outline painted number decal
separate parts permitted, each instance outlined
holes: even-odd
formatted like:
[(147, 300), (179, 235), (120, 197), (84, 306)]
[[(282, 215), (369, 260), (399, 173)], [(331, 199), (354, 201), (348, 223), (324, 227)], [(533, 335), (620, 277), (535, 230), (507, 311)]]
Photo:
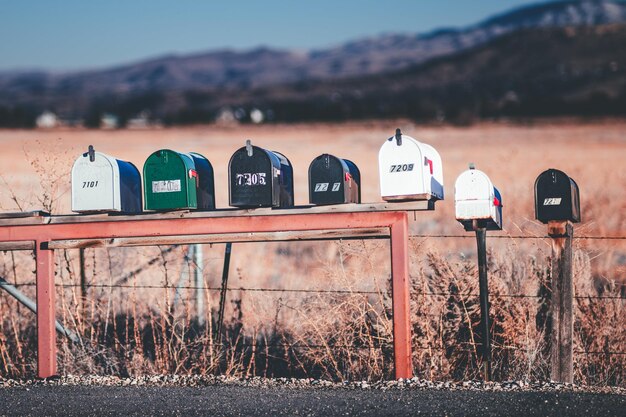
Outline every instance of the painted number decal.
[(388, 171), (392, 173), (395, 172), (399, 172), (412, 171), (414, 167), (414, 164), (401, 164), (397, 165), (391, 165), (390, 171)]
[(247, 186), (262, 185), (266, 185), (266, 175), (265, 171), (260, 173), (246, 173), (236, 174), (236, 184), (239, 186)]
[[(314, 192), (327, 192), (329, 188), (329, 183), (316, 183), (314, 190)], [(339, 191), (341, 183), (337, 182), (332, 184), (331, 192), (334, 192)]]
[(561, 204), (561, 198), (546, 198), (544, 201), (543, 205), (546, 206), (556, 206)]
[(324, 192), (328, 190), (329, 183), (317, 183), (315, 186), (314, 192)]
[(152, 181), (152, 193), (158, 193), (181, 192), (181, 179), (175, 180)]
[(83, 184), (82, 188), (94, 188), (98, 186), (98, 181), (84, 181)]

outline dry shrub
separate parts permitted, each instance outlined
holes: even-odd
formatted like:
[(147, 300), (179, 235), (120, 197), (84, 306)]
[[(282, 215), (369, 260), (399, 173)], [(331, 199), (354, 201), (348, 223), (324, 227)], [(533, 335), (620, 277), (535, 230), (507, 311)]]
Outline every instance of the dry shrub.
[[(319, 262), (317, 273), (325, 284), (321, 289), (332, 292), (293, 294), (231, 291), (221, 344), (216, 339), (217, 291), (205, 290), (206, 324), (200, 326), (195, 309), (193, 288), (175, 292), (182, 268), (194, 268), (182, 257), (182, 247), (169, 252), (155, 248), (121, 256), (119, 250), (88, 250), (85, 265), (89, 283), (116, 283), (125, 267), (120, 259), (135, 267), (138, 258), (162, 258), (127, 280), (125, 288), (91, 287), (85, 296), (81, 295), (79, 262), (76, 251), (56, 252), (56, 282), (67, 287), (59, 288), (57, 302), (59, 321), (81, 337), (78, 344), (59, 337), (60, 373), (138, 375), (160, 373), (196, 374), (217, 373), (238, 376), (281, 376), (320, 377), (336, 380), (393, 378), (392, 319), (388, 265), (381, 262), (388, 252), (385, 244), (358, 241), (333, 245), (334, 257)], [(481, 344), (477, 270), (473, 256), (441, 255), (431, 242), (411, 240), (411, 303), (413, 334), (413, 362), (416, 375), (430, 379), (472, 379), (481, 378)], [(494, 379), (546, 379), (549, 375), (542, 311), (541, 283), (549, 279), (549, 258), (543, 253), (525, 257), (515, 256), (519, 247), (511, 244), (505, 252), (489, 250), (491, 321)], [(622, 299), (577, 298), (576, 303), (575, 350), (595, 353), (575, 355), (576, 380), (589, 384), (624, 385), (624, 355), (599, 354), (624, 350), (626, 340), (621, 329), (625, 320)], [(35, 375), (35, 336), (34, 315), (3, 293), (0, 298), (0, 375), (6, 378)], [(620, 287), (614, 284), (598, 285), (592, 275), (589, 258), (583, 250), (575, 251), (576, 294), (620, 296)], [(32, 271), (32, 256), (20, 253), (16, 269), (22, 272)], [(10, 277), (14, 268), (10, 254), (2, 255), (1, 276)], [(163, 290), (142, 288), (145, 283), (168, 286)], [(28, 285), (19, 288), (34, 298), (34, 286)], [(17, 285), (28, 283), (17, 278)]]

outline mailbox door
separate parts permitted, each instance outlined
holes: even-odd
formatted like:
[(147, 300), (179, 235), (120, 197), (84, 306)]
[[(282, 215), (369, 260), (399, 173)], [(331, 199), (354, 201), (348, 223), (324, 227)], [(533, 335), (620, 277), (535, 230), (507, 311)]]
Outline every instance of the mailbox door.
[(424, 157), (424, 162), (423, 166), (424, 172), (423, 178), (425, 183), (423, 188), (430, 193), (433, 199), (444, 200), (443, 175), (443, 170), (441, 158), (439, 154), (432, 146), (423, 143), (419, 143)]
[(430, 196), (429, 190), (425, 189), (425, 181), (423, 177), (424, 169), (424, 156), (421, 148), (416, 140), (403, 134), (401, 144), (398, 144), (396, 140), (392, 137), (383, 144), (379, 152), (379, 171), (381, 191), (381, 195), (384, 200), (391, 201), (413, 200), (428, 199)]
[(312, 161), (309, 167), (309, 200), (311, 204), (320, 205), (325, 205), (340, 204), (348, 202), (347, 198), (349, 190), (346, 189), (346, 173), (349, 174), (349, 169), (344, 161), (332, 155), (327, 154), (323, 154)]
[(78, 212), (121, 211), (119, 183), (119, 171), (117, 163), (115, 159), (99, 152), (95, 152), (95, 157), (93, 163), (90, 159), (88, 154), (81, 155), (75, 162), (73, 166), (71, 175), (72, 189), (72, 211)]
[(570, 177), (572, 197), (572, 214), (571, 221), (577, 223), (581, 221), (580, 198), (580, 194), (578, 186), (576, 182)]
[(535, 185), (535, 204), (536, 218), (541, 222), (546, 223), (551, 220), (558, 220), (562, 221), (569, 220), (575, 222), (580, 222), (580, 213), (578, 192), (578, 188), (576, 184), (568, 175), (561, 171), (554, 169), (549, 169), (538, 176)]
[(215, 209), (215, 199), (214, 172), (212, 166), (207, 158), (206, 158), (200, 154), (191, 152), (190, 155), (193, 159), (198, 177), (197, 200), (197, 208), (203, 210), (211, 210)]
[(278, 207), (280, 203), (280, 195), (278, 187), (280, 172), (280, 162), (274, 154), (256, 146), (252, 146), (252, 155), (248, 155), (246, 147), (242, 147), (233, 154), (229, 163), (229, 205), (237, 207)]
[(132, 163), (123, 161), (117, 160), (120, 182), (120, 189), (121, 211), (127, 213), (138, 213), (142, 212), (142, 196), (141, 177), (139, 171)]
[(343, 160), (348, 167), (351, 175), (352, 180), (352, 184), (351, 195), (348, 202), (357, 203), (361, 203), (361, 178), (360, 171), (356, 164), (349, 160), (345, 159)]
[(278, 179), (280, 194), (280, 202), (279, 206), (282, 208), (286, 208), (293, 207), (294, 203), (294, 187), (293, 168), (288, 158), (281, 153), (274, 151), (272, 151), (276, 156), (279, 159), (281, 167)]
[(493, 213), (493, 218), (495, 223), (494, 230), (501, 230), (503, 222), (502, 217), (502, 211), (503, 203), (501, 195), (498, 189), (494, 187), (494, 203), (492, 207)]
[(161, 150), (152, 154), (146, 161), (144, 168), (145, 207), (149, 210), (162, 210), (193, 209), (197, 207), (196, 192), (196, 177), (195, 166), (190, 156), (169, 150)]

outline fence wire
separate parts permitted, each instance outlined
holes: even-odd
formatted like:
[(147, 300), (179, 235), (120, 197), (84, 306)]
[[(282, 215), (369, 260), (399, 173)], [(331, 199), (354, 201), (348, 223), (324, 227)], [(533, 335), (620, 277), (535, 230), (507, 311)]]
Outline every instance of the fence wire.
[[(202, 290), (218, 292), (222, 291), (222, 287), (202, 286), (196, 286), (128, 284), (124, 283), (134, 275), (142, 271), (144, 267), (140, 267), (134, 271), (125, 275), (123, 279), (114, 284), (54, 284), (58, 288), (108, 288), (131, 289), (149, 289)], [(331, 344), (293, 344), (285, 343), (273, 344), (237, 343), (233, 344), (223, 343), (215, 343), (213, 347), (272, 348), (305, 349), (336, 348), (366, 350), (375, 349), (393, 349), (392, 345), (376, 345), (366, 346)], [(225, 291), (257, 292), (264, 293), (294, 293), (315, 294), (376, 295), (381, 292), (368, 290), (320, 289), (309, 289), (295, 288), (285, 289), (281, 288), (227, 287)], [(436, 297), (479, 297), (478, 293), (436, 292), (413, 291), (411, 294)], [(456, 347), (414, 345), (413, 348), (417, 350), (431, 350), (442, 351), (450, 349), (471, 353), (476, 352), (481, 343), (472, 343), (472, 348), (460, 349)], [(474, 234), (442, 234), (436, 235), (426, 234), (410, 235), (408, 240), (431, 238), (452, 238), (475, 239)], [(550, 236), (508, 235), (496, 235), (490, 234), (487, 239), (528, 239), (535, 240), (550, 239)], [(573, 297), (578, 300), (625, 300), (626, 296), (578, 295)], [(594, 240), (607, 241), (626, 240), (626, 236), (576, 236), (572, 239), (579, 240)], [(626, 352), (612, 351), (600, 351), (574, 350), (573, 353), (577, 355), (626, 355)], [(529, 294), (503, 294), (491, 293), (491, 297), (514, 298), (543, 298), (539, 295)], [(504, 350), (529, 351), (529, 348), (517, 346), (493, 346), (493, 350)], [(173, 245), (167, 250), (149, 262), (148, 266), (153, 264), (162, 259), (162, 255), (171, 251), (179, 245)], [(17, 287), (32, 287), (37, 286), (35, 282), (11, 284)]]

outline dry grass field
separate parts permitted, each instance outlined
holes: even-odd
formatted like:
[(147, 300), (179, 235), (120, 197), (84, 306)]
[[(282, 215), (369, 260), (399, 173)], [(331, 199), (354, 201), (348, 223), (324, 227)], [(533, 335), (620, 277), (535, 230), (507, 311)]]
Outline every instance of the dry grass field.
[[(422, 126), (402, 121), (325, 125), (208, 126), (155, 130), (92, 131), (82, 130), (29, 131), (0, 131), (0, 208), (4, 211), (44, 209), (69, 214), (69, 175), (72, 162), (88, 145), (140, 167), (151, 152), (163, 148), (203, 153), (212, 163), (216, 177), (217, 207), (228, 207), (227, 170), (230, 155), (250, 138), (256, 145), (284, 153), (294, 165), (296, 204), (308, 204), (307, 173), (309, 162), (324, 152), (353, 160), (361, 168), (363, 202), (379, 202), (377, 156), (381, 143), (399, 127), (407, 134), (436, 147), (443, 159), (446, 199), (437, 203), (435, 212), (418, 213), (411, 221), (411, 266), (415, 373), (430, 379), (459, 379), (479, 377), (478, 288), (474, 241), (454, 219), (454, 179), (472, 162), (490, 176), (504, 197), (505, 229), (488, 240), (494, 347), (494, 377), (500, 379), (539, 379), (548, 377), (543, 304), (549, 273), (550, 248), (544, 225), (534, 221), (533, 186), (535, 177), (546, 168), (559, 168), (574, 178), (580, 186), (583, 222), (576, 226), (576, 236), (626, 237), (626, 121), (578, 123), (563, 121), (523, 125), (485, 124), (468, 127)], [(76, 251), (57, 252), (57, 270), (59, 320), (82, 337), (78, 345), (59, 340), (61, 372), (132, 375), (152, 373), (224, 373), (236, 375), (320, 376), (333, 379), (376, 379), (392, 377), (388, 243), (384, 241), (353, 241), (349, 242), (234, 244), (223, 343), (217, 343), (214, 336), (224, 245), (203, 246), (207, 327), (198, 325), (193, 292), (188, 281), (182, 270), (196, 267), (183, 260), (185, 248), (86, 249), (84, 273), (90, 286), (83, 295), (77, 286), (81, 273)], [(626, 358), (626, 344), (626, 290), (626, 240), (575, 239), (576, 322), (575, 359), (576, 380), (583, 383), (625, 385)], [(34, 373), (34, 316), (5, 295), (0, 293), (0, 376), (28, 376)], [(34, 263), (29, 253), (0, 254), (0, 275), (31, 296)], [(282, 290), (273, 292), (236, 290), (240, 288)]]

